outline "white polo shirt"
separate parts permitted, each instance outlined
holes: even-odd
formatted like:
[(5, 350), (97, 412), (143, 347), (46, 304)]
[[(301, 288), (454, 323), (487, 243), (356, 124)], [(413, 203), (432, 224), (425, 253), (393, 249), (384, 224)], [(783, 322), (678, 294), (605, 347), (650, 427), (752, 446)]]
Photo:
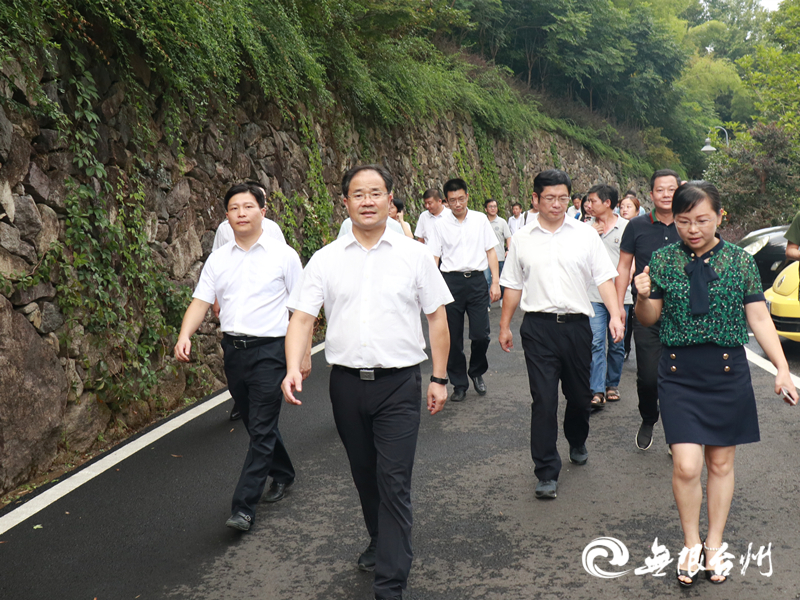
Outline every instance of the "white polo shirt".
[(368, 251), (350, 233), (316, 252), (305, 266), (300, 284), (295, 289), (288, 303), (289, 308), (316, 316), (323, 305), (327, 319), (325, 350), (327, 363), (354, 368), (398, 368), (416, 365), (427, 358), (419, 311), (429, 314), (453, 300), (429, 250), (422, 244), (387, 228), (378, 243)]
[[(227, 219), (218, 226), (212, 248), (212, 252), (220, 248), (226, 244), (234, 240), (234, 233), (232, 227)], [(285, 238), (279, 225), (273, 221), (265, 217), (262, 221), (262, 231), (266, 232), (268, 236), (285, 244)]]
[(561, 227), (552, 233), (541, 227), (538, 218), (513, 235), (500, 280), (501, 286), (522, 291), (520, 306), (524, 312), (569, 313), (578, 313), (595, 316), (587, 291), (592, 284), (598, 285), (617, 276), (617, 271), (594, 228), (587, 224), (566, 217)]
[(433, 223), (447, 214), (451, 212), (449, 208), (443, 206), (443, 210), (436, 217), (427, 210), (420, 214), (414, 234), (415, 238), (419, 238), (424, 239), (427, 245), (430, 235), (430, 231), (433, 226)]
[(487, 217), (484, 213), (468, 209), (463, 221), (459, 222), (452, 212), (442, 218), (435, 221), (434, 226), (429, 230), (430, 236), (427, 245), (435, 256), (440, 257), (442, 272), (457, 272), (484, 271), (489, 267), (486, 252), (498, 245), (498, 240)]
[[(598, 234), (612, 263), (616, 265), (619, 263), (620, 251), (620, 245), (623, 233), (629, 221), (617, 215), (617, 220), (615, 224), (607, 233)], [(589, 290), (589, 298), (591, 302), (598, 303), (602, 303), (602, 299), (596, 285), (593, 284)], [(632, 304), (630, 284), (625, 291), (624, 304)]]
[(234, 241), (229, 242), (211, 254), (205, 264), (193, 296), (209, 303), (219, 300), (221, 332), (264, 337), (280, 337), (286, 335), (289, 317), (286, 301), (302, 275), (302, 265), (296, 252), (286, 244), (271, 238), (266, 231), (247, 252)]

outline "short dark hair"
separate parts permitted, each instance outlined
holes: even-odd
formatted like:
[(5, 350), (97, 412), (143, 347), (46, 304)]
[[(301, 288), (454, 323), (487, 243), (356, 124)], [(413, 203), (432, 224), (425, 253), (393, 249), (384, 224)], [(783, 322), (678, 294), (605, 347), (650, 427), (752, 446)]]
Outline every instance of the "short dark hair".
[(610, 201), (610, 207), (612, 210), (617, 207), (618, 199), (618, 192), (616, 188), (607, 184), (598, 184), (591, 187), (586, 196), (595, 193), (602, 202)]
[(674, 177), (678, 186), (682, 185), (681, 184), (681, 178), (679, 174), (675, 171), (670, 169), (661, 169), (654, 172), (650, 180), (650, 191), (653, 191), (656, 178), (657, 179), (663, 177)]
[(573, 193), (570, 200), (581, 199), (581, 194), (579, 193)]
[(435, 188), (430, 188), (425, 191), (423, 195), (423, 201), (431, 197), (439, 199), (441, 202), (442, 196), (439, 190)]
[(700, 180), (685, 182), (677, 188), (672, 200), (672, 209), (673, 215), (679, 215), (690, 211), (704, 200), (708, 200), (712, 207), (715, 213), (719, 214), (722, 209), (720, 195), (718, 189), (708, 181)]
[(492, 202), (497, 203), (497, 201), (496, 200), (492, 198), (489, 198), (484, 201), (484, 208), (486, 208), (490, 202), (491, 204)]
[(522, 206), (519, 202), (515, 202), (511, 205), (512, 209), (516, 206), (516, 207), (520, 207), (521, 210)]
[(394, 205), (398, 212), (402, 212), (404, 210), (405, 204), (403, 200), (399, 198), (395, 197), (394, 197), (392, 201)]
[(355, 166), (344, 173), (342, 181), (342, 194), (344, 197), (348, 197), (350, 183), (353, 177), (358, 173), (362, 171), (369, 170), (377, 172), (383, 179), (388, 193), (391, 193), (393, 188), (393, 179), (387, 168), (382, 165), (373, 164)]
[(258, 204), (259, 208), (264, 208), (266, 203), (266, 199), (263, 186), (250, 182), (234, 184), (226, 193), (224, 197), (223, 204), (227, 213), (229, 201), (233, 196), (243, 193), (249, 193), (254, 196)]
[(546, 187), (561, 185), (566, 185), (569, 193), (571, 192), (572, 186), (571, 180), (566, 172), (555, 169), (551, 169), (540, 172), (535, 178), (533, 184), (533, 190), (537, 195), (537, 196), (541, 194), (542, 190)]
[(630, 189), (626, 191), (623, 197), (623, 198), (626, 197), (632, 196), (633, 197), (637, 197), (637, 193), (632, 189)]
[(443, 190), (446, 198), (449, 193), (461, 190), (468, 194), (468, 190), (467, 183), (463, 179), (457, 178), (448, 180), (444, 185)]

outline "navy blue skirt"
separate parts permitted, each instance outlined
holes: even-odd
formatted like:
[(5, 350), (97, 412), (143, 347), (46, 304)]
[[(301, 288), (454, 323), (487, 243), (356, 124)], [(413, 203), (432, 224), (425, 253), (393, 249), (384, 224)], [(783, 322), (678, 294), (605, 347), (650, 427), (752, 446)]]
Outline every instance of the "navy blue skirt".
[(751, 381), (749, 364), (743, 347), (727, 348), (712, 344), (682, 347), (663, 347), (658, 372), (658, 390), (663, 424), (667, 443), (690, 443), (719, 446), (731, 446), (760, 441), (756, 404)]

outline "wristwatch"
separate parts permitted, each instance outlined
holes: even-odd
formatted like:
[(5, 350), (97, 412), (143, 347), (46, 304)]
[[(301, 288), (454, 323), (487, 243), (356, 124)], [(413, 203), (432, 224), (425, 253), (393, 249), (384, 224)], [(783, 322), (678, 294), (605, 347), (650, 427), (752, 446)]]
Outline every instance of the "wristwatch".
[(430, 378), (431, 382), (443, 385), (447, 385), (449, 379), (445, 378), (439, 378), (432, 375)]

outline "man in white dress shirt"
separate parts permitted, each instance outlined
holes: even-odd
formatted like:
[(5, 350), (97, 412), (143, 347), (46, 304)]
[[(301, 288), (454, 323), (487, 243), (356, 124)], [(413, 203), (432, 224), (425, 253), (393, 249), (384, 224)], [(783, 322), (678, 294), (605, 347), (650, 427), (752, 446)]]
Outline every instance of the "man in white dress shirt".
[(307, 338), (322, 305), (328, 320), (325, 345), (326, 359), (332, 366), (329, 388), (336, 427), (347, 453), (371, 542), (358, 559), (359, 569), (376, 572), (373, 587), (375, 599), (400, 599), (406, 584), (412, 561), (411, 536), (412, 515), (410, 484), (420, 418), (421, 377), (419, 364), (427, 358), (419, 314), (421, 309), (428, 318), (433, 374), (427, 390), (427, 408), (432, 415), (440, 411), (446, 400), (446, 363), (449, 339), (444, 306), (453, 300), (428, 248), (387, 228), (387, 223), (393, 180), (384, 166), (366, 165), (350, 169), (343, 177), (342, 194), (353, 224), (352, 232), (316, 252), (306, 266), (301, 280), (288, 303), (294, 311), (286, 338), (287, 372), (282, 388), (288, 403), (301, 404), (296, 394), (302, 391), (301, 359)]
[(523, 224), (522, 205), (518, 202), (512, 203), (512, 215), (508, 221), (508, 226), (512, 236), (517, 231), (522, 228)]
[(420, 214), (414, 235), (418, 241), (426, 243), (430, 235), (429, 231), (433, 226), (434, 222), (450, 212), (449, 208), (445, 207), (438, 189), (432, 188), (425, 191), (423, 195), (423, 201), (427, 210)]
[[(446, 308), (450, 337), (450, 348), (448, 362), (448, 376), (454, 388), (450, 399), (455, 402), (463, 401), (471, 379), (477, 393), (482, 396), (486, 394), (486, 387), (482, 375), (488, 370), (487, 351), (490, 340), (490, 329), (487, 309), (490, 303), (500, 299), (498, 260), (495, 250), (497, 239), (485, 214), (468, 209), (468, 197), (467, 184), (461, 179), (451, 179), (443, 186), (451, 213), (436, 221), (427, 244), (440, 263), (441, 271), (454, 299)], [(471, 341), (471, 353), (468, 367), (464, 351), (463, 333), (465, 312), (469, 318), (469, 337)], [(483, 274), (488, 267), (491, 272), (491, 283), (488, 290)]]
[[(212, 247), (212, 252), (217, 250), (229, 242), (234, 241), (234, 232), (232, 227), (227, 218), (217, 227)], [(279, 225), (268, 218), (264, 217), (261, 222), (262, 230), (270, 237), (281, 243), (285, 243), (285, 238)], [(235, 421), (241, 418), (241, 413), (234, 403), (231, 409), (229, 419)], [(248, 185), (255, 186), (262, 191), (265, 198), (267, 193), (265, 188), (259, 183), (254, 181), (246, 181)], [(219, 303), (216, 299), (213, 305), (214, 314), (219, 318)]]
[[(264, 500), (278, 501), (295, 479), (295, 472), (278, 429), (282, 395), (280, 385), (286, 373), (284, 341), (289, 319), (286, 301), (303, 273), (298, 255), (292, 248), (269, 237), (260, 224), (265, 215), (265, 198), (259, 187), (249, 184), (237, 184), (228, 191), (224, 201), (235, 239), (211, 254), (205, 264), (192, 301), (185, 314), (175, 352), (178, 361), (190, 362), (191, 337), (216, 299), (220, 304), (220, 324), (223, 334), (224, 366), (229, 389), (250, 437), (249, 446), (239, 480), (233, 495), (231, 516), (225, 525), (244, 531), (249, 530), (269, 475), (274, 480)], [(303, 373), (310, 374), (310, 348), (306, 337)]]
[(500, 345), (507, 352), (513, 347), (510, 323), (518, 304), (526, 314), (520, 330), (532, 397), (531, 438), (531, 453), (538, 481), (534, 495), (540, 499), (556, 498), (561, 462), (556, 446), (558, 434), (558, 384), (560, 379), (567, 404), (564, 420), (564, 432), (570, 446), (569, 461), (579, 465), (587, 463), (588, 455), (585, 444), (588, 435), (591, 397), (589, 382), (592, 336), (589, 319), (594, 313), (586, 290), (595, 283), (611, 318), (609, 327), (615, 341), (621, 341), (624, 329), (614, 287), (617, 272), (596, 232), (590, 225), (564, 217), (570, 202), (571, 181), (564, 171), (550, 170), (538, 174), (534, 181), (534, 194), (539, 210), (538, 218), (513, 236), (501, 281), (506, 289), (500, 324)]

